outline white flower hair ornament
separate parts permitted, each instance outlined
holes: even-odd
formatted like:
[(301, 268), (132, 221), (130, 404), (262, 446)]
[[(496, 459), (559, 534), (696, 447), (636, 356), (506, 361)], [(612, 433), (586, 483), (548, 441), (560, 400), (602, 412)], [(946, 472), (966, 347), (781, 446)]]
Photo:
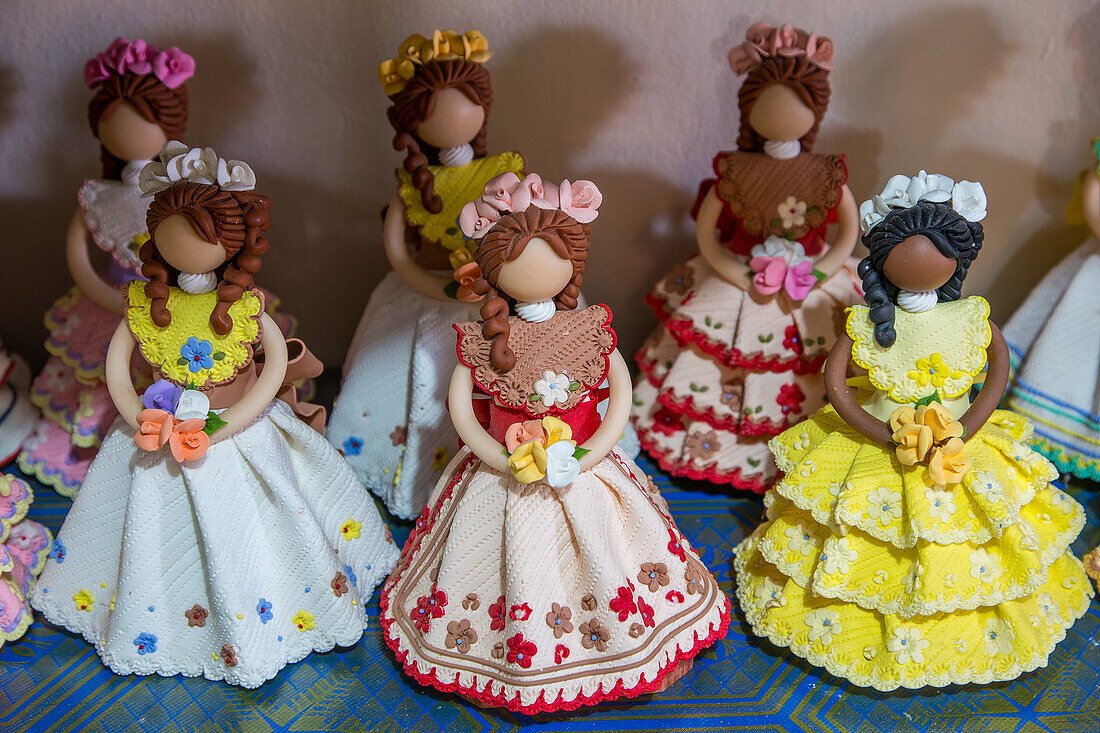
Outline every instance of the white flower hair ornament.
[(188, 182), (215, 185), (226, 191), (249, 191), (255, 188), (256, 180), (254, 172), (246, 162), (219, 158), (213, 148), (190, 148), (179, 141), (169, 140), (163, 147), (157, 159), (145, 165), (141, 170), (138, 181), (143, 196), (152, 196), (181, 182)]
[(546, 183), (538, 174), (530, 173), (521, 180), (514, 172), (507, 172), (491, 179), (486, 185), (482, 196), (464, 206), (457, 222), (468, 239), (481, 239), (504, 213), (520, 213), (532, 206), (546, 210), (559, 209), (581, 223), (589, 223), (598, 216), (598, 208), (602, 202), (602, 194), (593, 182), (586, 180), (573, 181), (563, 180), (561, 184)]
[(862, 203), (859, 212), (861, 230), (866, 233), (879, 224), (893, 210), (909, 208), (922, 201), (937, 203), (949, 203), (952, 209), (969, 222), (981, 222), (986, 216), (987, 198), (980, 182), (960, 181), (956, 182), (949, 177), (939, 174), (929, 174), (922, 170), (915, 176), (895, 175), (889, 179), (881, 193)]

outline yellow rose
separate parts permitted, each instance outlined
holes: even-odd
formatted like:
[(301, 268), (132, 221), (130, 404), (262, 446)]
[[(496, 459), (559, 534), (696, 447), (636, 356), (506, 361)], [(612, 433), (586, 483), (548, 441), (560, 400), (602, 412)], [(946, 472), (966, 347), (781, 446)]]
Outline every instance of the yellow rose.
[(521, 445), (509, 456), (508, 464), (515, 479), (520, 482), (526, 484), (540, 480), (544, 478), (547, 464), (547, 458), (545, 448), (540, 441), (535, 440)]
[(932, 436), (935, 443), (944, 443), (953, 438), (961, 438), (963, 434), (963, 426), (957, 422), (951, 412), (940, 403), (934, 402), (917, 408), (915, 412), (915, 421), (928, 427), (932, 432)]
[(916, 412), (914, 408), (906, 405), (897, 408), (891, 415), (889, 423), (892, 432), (898, 431), (905, 425), (916, 422)]
[(959, 483), (972, 466), (971, 460), (964, 450), (964, 443), (959, 437), (953, 437), (942, 446), (936, 448), (933, 452), (928, 464), (930, 476), (935, 483), (946, 486)]
[(383, 62), (379, 65), (378, 74), (380, 82), (386, 95), (391, 96), (399, 92), (404, 88), (415, 73), (415, 65), (407, 59), (399, 57), (395, 59), (391, 59)]
[(488, 61), (491, 55), (486, 37), (477, 30), (472, 30), (463, 35), (465, 56), (468, 60), (480, 63)]
[(463, 266), (473, 261), (473, 255), (471, 251), (468, 247), (464, 246), (452, 251), (449, 256), (449, 263), (453, 270), (457, 270)]
[(465, 50), (465, 46), (463, 36), (454, 31), (442, 31), (438, 30), (433, 31), (432, 46), (432, 60), (446, 60), (456, 58), (461, 58)]
[(932, 446), (932, 432), (927, 426), (910, 423), (902, 426), (892, 434), (892, 438), (897, 444), (895, 451), (897, 458), (903, 465), (912, 466), (924, 460)]
[(424, 63), (422, 56), (423, 50), (428, 43), (428, 39), (419, 34), (413, 34), (404, 40), (399, 47), (399, 55), (406, 58), (415, 63)]
[(546, 447), (559, 441), (570, 441), (572, 437), (572, 431), (570, 426), (559, 418), (551, 416), (542, 418), (542, 427), (546, 435)]

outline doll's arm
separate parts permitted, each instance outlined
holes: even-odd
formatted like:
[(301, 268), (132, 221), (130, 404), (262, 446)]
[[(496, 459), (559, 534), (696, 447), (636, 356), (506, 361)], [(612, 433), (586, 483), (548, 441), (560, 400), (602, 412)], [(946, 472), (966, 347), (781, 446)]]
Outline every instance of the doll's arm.
[(817, 261), (815, 267), (827, 277), (837, 272), (843, 265), (854, 249), (858, 239), (858, 210), (853, 196), (848, 186), (844, 184), (837, 212), (838, 218), (838, 227), (836, 237), (827, 254)]
[(474, 415), (472, 399), (473, 395), (473, 381), (471, 369), (460, 363), (453, 372), (449, 387), (448, 406), (452, 422), (462, 442), (487, 465), (500, 473), (509, 474), (508, 457), (504, 451), (504, 447), (488, 433)]
[(712, 187), (705, 196), (696, 217), (696, 241), (701, 255), (707, 262), (722, 278), (742, 290), (749, 291), (752, 285), (749, 275), (749, 265), (739, 260), (727, 251), (721, 244), (716, 233), (717, 223), (723, 208), (723, 204)]
[(847, 383), (847, 369), (853, 344), (851, 337), (846, 333), (842, 333), (834, 344), (827, 359), (824, 374), (827, 398), (839, 416), (852, 428), (871, 440), (888, 447), (892, 447), (892, 433), (888, 424), (871, 415), (857, 403)]
[(405, 219), (403, 214), (405, 206), (398, 193), (387, 208), (383, 226), (383, 242), (386, 255), (392, 267), (410, 287), (426, 296), (445, 301), (450, 300), (444, 292), (444, 288), (450, 280), (427, 271), (415, 262), (410, 255), (405, 240)]
[(1084, 216), (1094, 236), (1100, 237), (1100, 181), (1095, 165), (1087, 171), (1081, 193), (1081, 199)]
[(131, 378), (130, 367), (132, 354), (136, 344), (125, 319), (119, 324), (110, 341), (105, 362), (105, 374), (107, 387), (116, 408), (121, 416), (136, 431), (140, 429), (136, 417), (145, 407), (137, 394)]
[(632, 383), (628, 367), (619, 351), (615, 348), (610, 355), (608, 379), (609, 383), (610, 395), (606, 413), (600, 426), (582, 447), (591, 451), (579, 459), (581, 473), (590, 470), (611, 451), (622, 435), (628, 423), (632, 402)]
[(975, 400), (959, 420), (965, 430), (963, 440), (968, 441), (981, 429), (997, 407), (1006, 390), (1010, 374), (1010, 362), (1008, 349), (1000, 329), (990, 321), (991, 340), (988, 352), (988, 369), (986, 378)]
[(251, 423), (275, 398), (283, 384), (286, 373), (288, 358), (286, 342), (277, 325), (265, 311), (261, 317), (261, 343), (264, 354), (264, 366), (254, 384), (236, 403), (219, 414), (220, 419), (228, 423), (211, 435), (211, 442), (215, 443), (233, 435)]
[(104, 281), (93, 269), (89, 256), (87, 242), (88, 232), (83, 222), (82, 212), (78, 209), (71, 220), (66, 236), (66, 256), (67, 264), (74, 281), (84, 295), (98, 305), (114, 313), (121, 315), (124, 310), (124, 302), (121, 288)]

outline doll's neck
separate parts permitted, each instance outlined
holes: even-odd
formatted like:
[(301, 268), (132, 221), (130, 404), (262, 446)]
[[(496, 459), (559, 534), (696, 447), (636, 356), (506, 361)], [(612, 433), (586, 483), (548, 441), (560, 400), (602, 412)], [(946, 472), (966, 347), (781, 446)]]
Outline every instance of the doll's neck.
[(799, 140), (791, 140), (787, 141), (777, 140), (766, 140), (764, 143), (764, 152), (770, 157), (777, 159), (788, 159), (796, 157), (801, 151), (801, 145)]
[(939, 298), (936, 290), (918, 291), (911, 291), (903, 290), (898, 293), (897, 302), (898, 306), (907, 312), (916, 313), (923, 313), (929, 311), (937, 305)]
[(439, 159), (441, 164), (448, 167), (461, 167), (467, 165), (473, 160), (474, 152), (472, 145), (467, 143), (459, 146), (440, 149), (439, 154)]

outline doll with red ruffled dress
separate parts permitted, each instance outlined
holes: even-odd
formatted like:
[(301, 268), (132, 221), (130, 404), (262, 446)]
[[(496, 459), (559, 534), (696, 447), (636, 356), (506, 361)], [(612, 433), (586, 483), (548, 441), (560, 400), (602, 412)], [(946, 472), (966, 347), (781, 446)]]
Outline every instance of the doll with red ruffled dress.
[[(703, 182), (694, 211), (699, 254), (676, 266), (646, 297), (661, 322), (636, 356), (643, 373), (635, 388), (633, 416), (642, 446), (667, 472), (761, 493), (777, 479), (777, 469), (766, 442), (826, 403), (821, 368), (827, 353), (842, 328), (843, 309), (860, 301), (860, 291), (848, 260), (858, 237), (858, 214), (848, 186), (845, 156), (811, 153), (829, 99), (833, 49), (831, 39), (786, 25), (777, 28), (759, 22), (749, 28), (746, 41), (729, 52), (734, 73), (747, 75), (737, 95), (742, 122), (736, 151), (719, 153), (713, 162), (716, 178)], [(836, 223), (835, 236), (827, 240), (830, 225)]]

